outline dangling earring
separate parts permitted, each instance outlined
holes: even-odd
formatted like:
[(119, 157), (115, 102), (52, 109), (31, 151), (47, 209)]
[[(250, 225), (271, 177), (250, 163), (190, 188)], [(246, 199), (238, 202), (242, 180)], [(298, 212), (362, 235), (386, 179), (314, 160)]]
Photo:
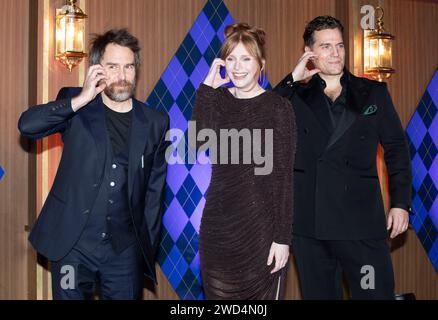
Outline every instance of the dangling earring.
[(264, 87), (265, 77), (264, 72), (262, 67), (259, 78), (259, 85), (262, 87)]

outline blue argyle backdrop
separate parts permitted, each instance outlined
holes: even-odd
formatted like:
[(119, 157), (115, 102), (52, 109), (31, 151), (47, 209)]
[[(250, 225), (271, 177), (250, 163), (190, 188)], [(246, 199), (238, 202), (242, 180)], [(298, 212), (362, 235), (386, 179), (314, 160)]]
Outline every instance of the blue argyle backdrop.
[[(175, 151), (174, 155), (182, 164), (168, 165), (167, 183), (165, 193), (165, 210), (163, 218), (163, 231), (160, 251), (158, 255), (158, 262), (163, 272), (178, 295), (182, 299), (204, 299), (202, 284), (198, 246), (198, 238), (200, 222), (211, 175), (211, 165), (188, 164), (187, 154), (188, 150), (183, 138), (187, 141), (188, 120), (190, 120), (195, 98), (195, 91), (204, 80), (208, 73), (212, 61), (218, 56), (224, 40), (224, 27), (235, 22), (222, 0), (208, 0), (204, 7), (165, 70), (146, 102), (149, 106), (168, 112), (170, 119), (170, 128), (185, 133), (171, 142), (173, 146), (181, 146), (185, 149), (186, 155), (181, 155)], [(268, 80), (264, 76), (262, 87), (269, 87)]]
[(437, 156), (438, 136), (438, 116), (437, 112), (438, 102), (438, 71), (437, 69), (406, 129), (412, 162), (413, 182), (413, 205), (412, 203), (413, 214), (410, 221), (436, 270), (438, 273), (438, 239), (437, 235), (438, 225), (438, 160)]

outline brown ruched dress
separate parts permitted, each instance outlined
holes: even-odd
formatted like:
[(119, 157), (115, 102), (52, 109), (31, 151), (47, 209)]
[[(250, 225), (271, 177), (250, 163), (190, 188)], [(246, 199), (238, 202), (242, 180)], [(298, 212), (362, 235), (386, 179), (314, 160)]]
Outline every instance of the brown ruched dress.
[[(206, 299), (283, 299), (286, 276), (286, 267), (273, 274), (269, 273), (275, 265), (267, 266), (268, 254), (273, 241), (282, 244), (290, 244), (292, 233), (293, 201), (293, 167), (296, 145), (295, 115), (289, 101), (270, 91), (265, 92), (253, 98), (245, 99), (235, 98), (226, 87), (215, 89), (202, 84), (198, 90), (192, 117), (196, 122), (197, 132), (206, 127), (215, 130), (220, 143), (220, 129), (250, 129), (251, 137), (255, 136), (253, 129), (262, 129), (261, 137), (265, 137), (265, 129), (273, 129), (272, 173), (265, 175), (255, 175), (254, 168), (265, 166), (251, 156), (251, 163), (242, 161), (242, 143), (239, 148), (239, 164), (225, 164), (220, 159), (218, 146), (218, 164), (212, 164), (212, 176), (201, 221), (199, 246), (201, 266), (201, 273)], [(262, 138), (261, 155), (265, 153), (265, 144)], [(227, 160), (231, 163), (230, 153)]]

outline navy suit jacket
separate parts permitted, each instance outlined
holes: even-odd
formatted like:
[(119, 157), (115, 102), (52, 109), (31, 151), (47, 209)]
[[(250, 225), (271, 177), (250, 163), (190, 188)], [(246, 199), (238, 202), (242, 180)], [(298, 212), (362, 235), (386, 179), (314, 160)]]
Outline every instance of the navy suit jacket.
[(346, 108), (340, 119), (338, 126), (333, 131), (324, 92), (318, 82), (322, 80), (317, 74), (306, 84), (294, 82), (290, 74), (283, 79), (274, 90), (291, 101), (295, 111), (298, 136), (294, 172), (295, 205), (293, 230), (295, 234), (326, 240), (351, 240), (382, 239), (387, 237), (385, 214), (377, 172), (376, 159), (379, 144), (383, 145), (385, 162), (388, 170), (391, 207), (409, 208), (411, 203), (411, 166), (408, 147), (403, 128), (388, 92), (386, 84), (357, 77), (345, 70), (347, 90)]
[[(62, 156), (54, 182), (39, 216), (28, 238), (37, 251), (52, 261), (56, 261), (68, 254), (78, 240), (93, 206), (103, 179), (106, 153), (106, 136), (105, 113), (100, 94), (87, 105), (75, 112), (71, 106), (71, 98), (80, 93), (81, 88), (63, 88), (59, 93), (56, 101), (30, 108), (21, 115), (18, 125), (21, 135), (33, 139), (39, 139), (55, 133), (61, 133), (64, 146)], [(128, 190), (129, 203), (135, 232), (146, 262), (145, 274), (156, 282), (155, 263), (155, 254), (159, 243), (162, 217), (163, 199), (163, 191), (166, 179), (167, 163), (165, 159), (165, 151), (169, 143), (164, 139), (169, 126), (169, 118), (165, 113), (150, 108), (133, 98), (133, 115), (129, 145)]]

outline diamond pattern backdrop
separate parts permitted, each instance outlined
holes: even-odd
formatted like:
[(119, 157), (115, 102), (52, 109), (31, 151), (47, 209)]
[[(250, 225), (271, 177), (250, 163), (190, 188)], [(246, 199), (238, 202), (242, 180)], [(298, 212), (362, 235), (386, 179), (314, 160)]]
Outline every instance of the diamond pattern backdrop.
[(413, 183), (413, 201), (412, 208), (414, 213), (411, 217), (411, 222), (435, 269), (438, 273), (438, 239), (437, 235), (438, 225), (438, 160), (437, 156), (438, 136), (438, 117), (437, 113), (438, 101), (438, 70), (437, 70), (421, 100), (406, 129), (409, 145), (412, 163)]

